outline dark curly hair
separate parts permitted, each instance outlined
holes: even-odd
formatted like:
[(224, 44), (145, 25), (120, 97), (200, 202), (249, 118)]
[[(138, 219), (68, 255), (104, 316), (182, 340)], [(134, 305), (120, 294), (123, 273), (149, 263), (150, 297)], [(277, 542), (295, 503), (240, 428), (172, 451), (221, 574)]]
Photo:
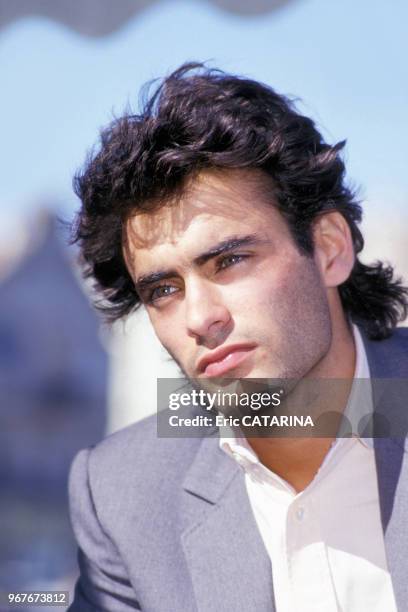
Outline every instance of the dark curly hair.
[[(83, 170), (74, 177), (74, 188), (83, 205), (73, 224), (73, 242), (79, 242), (87, 276), (93, 276), (103, 299), (97, 305), (113, 320), (130, 312), (141, 303), (125, 264), (122, 251), (124, 222), (136, 211), (153, 209), (163, 205), (177, 192), (182, 192), (186, 179), (202, 169), (219, 168), (257, 168), (270, 176), (274, 203), (286, 220), (300, 251), (309, 255), (313, 254), (312, 223), (315, 217), (329, 211), (338, 210), (349, 223), (356, 255), (363, 249), (364, 241), (358, 225), (362, 215), (361, 207), (344, 181), (345, 167), (340, 155), (344, 141), (334, 145), (326, 144), (311, 119), (299, 114), (291, 101), (264, 84), (209, 68), (202, 64), (190, 63), (182, 66), (161, 82), (151, 96), (145, 94), (141, 114), (126, 113), (102, 131), (100, 149), (90, 155)], [(359, 323), (372, 339), (384, 339), (408, 312), (408, 290), (393, 275), (393, 268), (380, 262), (368, 266), (357, 259), (350, 276), (339, 288), (343, 307), (353, 320)]]

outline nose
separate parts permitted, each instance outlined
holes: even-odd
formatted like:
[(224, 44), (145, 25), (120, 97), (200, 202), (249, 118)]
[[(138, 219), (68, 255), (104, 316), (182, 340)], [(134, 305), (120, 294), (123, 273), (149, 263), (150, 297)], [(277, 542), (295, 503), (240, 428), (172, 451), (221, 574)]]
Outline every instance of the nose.
[(187, 331), (188, 335), (196, 338), (198, 344), (203, 344), (210, 348), (214, 348), (223, 341), (230, 331), (232, 324), (232, 318), (220, 288), (213, 285), (210, 280), (202, 279), (196, 279), (185, 285), (185, 312)]

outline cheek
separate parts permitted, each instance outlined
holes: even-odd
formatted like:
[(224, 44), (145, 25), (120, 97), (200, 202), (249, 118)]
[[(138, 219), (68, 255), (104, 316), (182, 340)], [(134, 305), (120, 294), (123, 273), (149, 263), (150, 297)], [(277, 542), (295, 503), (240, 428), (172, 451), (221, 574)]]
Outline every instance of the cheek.
[(280, 305), (291, 312), (302, 311), (309, 312), (318, 306), (319, 310), (323, 302), (325, 305), (327, 301), (327, 296), (317, 267), (313, 259), (297, 255), (296, 257), (287, 260), (281, 268), (274, 271), (272, 278), (271, 287), (268, 298), (271, 305), (276, 306)]
[(157, 313), (153, 312), (149, 314), (150, 321), (153, 327), (155, 334), (159, 341), (170, 354), (171, 355), (178, 360), (183, 357), (182, 352), (183, 346), (186, 347), (186, 337), (183, 338), (183, 331), (182, 322), (180, 319), (176, 310), (172, 312), (162, 313)]
[(293, 259), (288, 258), (280, 267), (275, 266), (268, 274), (262, 274), (263, 280), (257, 283), (257, 289), (252, 292), (251, 312), (256, 313), (256, 321), (264, 320), (270, 327), (270, 331), (279, 335), (283, 334), (288, 338), (301, 333), (304, 336), (317, 333), (320, 328), (325, 329), (330, 325), (329, 309), (326, 291), (323, 285), (318, 271), (312, 259), (299, 256)]
[(318, 271), (313, 261), (306, 259), (297, 269), (292, 271), (281, 284), (278, 292), (270, 296), (269, 306), (274, 314), (274, 319), (277, 325), (284, 331), (287, 347), (291, 347), (301, 358), (307, 354), (311, 354), (316, 357), (327, 350), (331, 335), (331, 326), (329, 306), (326, 291), (323, 285)]
[(298, 283), (294, 275), (300, 263), (295, 262), (289, 257), (283, 257), (280, 261), (272, 260), (267, 260), (255, 268), (248, 277), (244, 278), (237, 284), (229, 286), (225, 296), (235, 313), (245, 313), (258, 320), (265, 316), (273, 317), (277, 309), (282, 310), (290, 307), (294, 299), (298, 298)]

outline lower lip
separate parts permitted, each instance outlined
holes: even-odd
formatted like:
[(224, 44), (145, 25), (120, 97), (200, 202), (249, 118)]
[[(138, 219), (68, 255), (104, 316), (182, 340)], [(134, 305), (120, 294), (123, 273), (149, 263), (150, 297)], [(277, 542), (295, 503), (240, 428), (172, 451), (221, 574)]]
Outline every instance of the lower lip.
[(204, 375), (208, 377), (216, 377), (221, 376), (230, 370), (234, 369), (239, 365), (253, 352), (254, 348), (243, 350), (238, 350), (228, 354), (227, 356), (220, 361), (209, 363), (204, 372)]

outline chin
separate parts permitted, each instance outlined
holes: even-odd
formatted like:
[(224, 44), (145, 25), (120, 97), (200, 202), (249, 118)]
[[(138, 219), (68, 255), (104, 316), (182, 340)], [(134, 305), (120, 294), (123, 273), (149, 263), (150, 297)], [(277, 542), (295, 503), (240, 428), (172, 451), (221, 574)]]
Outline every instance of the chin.
[(267, 368), (265, 366), (261, 367), (253, 367), (249, 373), (245, 376), (246, 378), (263, 379), (274, 379), (285, 378), (283, 370), (277, 367), (273, 367)]

